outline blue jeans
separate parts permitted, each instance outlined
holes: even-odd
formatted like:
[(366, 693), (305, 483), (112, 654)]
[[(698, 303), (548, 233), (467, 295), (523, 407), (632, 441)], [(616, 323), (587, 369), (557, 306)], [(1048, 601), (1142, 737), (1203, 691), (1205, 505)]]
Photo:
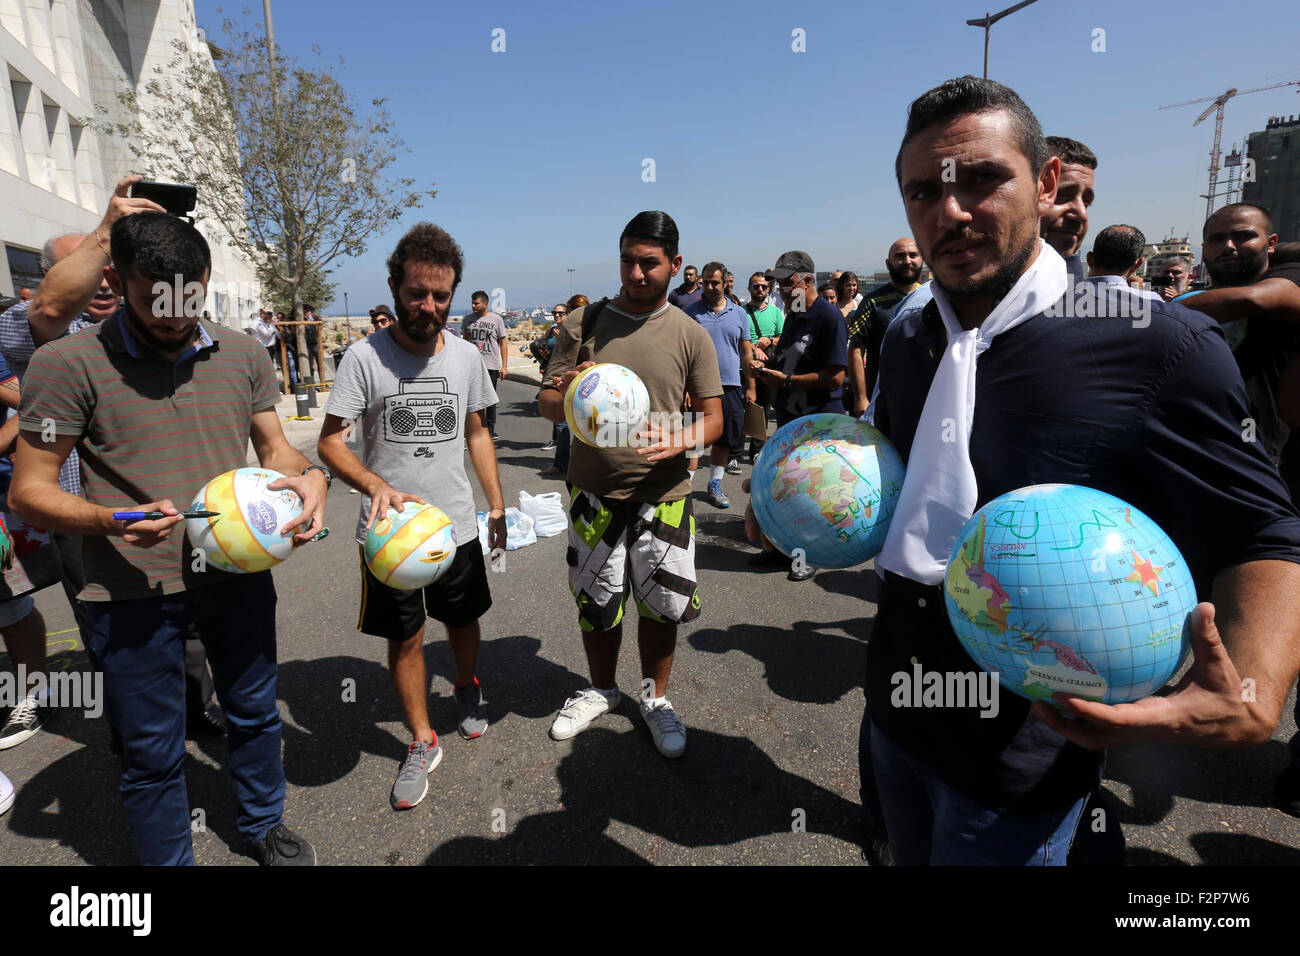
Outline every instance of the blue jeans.
[(892, 853), (897, 865), (950, 865), (1065, 866), (1073, 835), (1087, 796), (1059, 810), (1037, 812), (992, 810), (974, 802), (945, 783), (926, 764), (899, 748), (872, 725), (870, 757)]
[(230, 773), (234, 781), (239, 832), (252, 843), (281, 822), (285, 789), (281, 752), (282, 726), (276, 699), (275, 592), (270, 571), (233, 577), (210, 586), (160, 597), (114, 602), (85, 602), (92, 643), (104, 671), (108, 715), (122, 738), (124, 767), (120, 790), (137, 857), (144, 865), (192, 865), (191, 818), (184, 771), (186, 714), (185, 643), (191, 621), (196, 624), (206, 646), (218, 698), (226, 715)]
[(567, 474), (571, 450), (571, 434), (566, 421), (553, 424), (553, 437), (556, 447), (554, 457), (554, 466), (563, 474)]

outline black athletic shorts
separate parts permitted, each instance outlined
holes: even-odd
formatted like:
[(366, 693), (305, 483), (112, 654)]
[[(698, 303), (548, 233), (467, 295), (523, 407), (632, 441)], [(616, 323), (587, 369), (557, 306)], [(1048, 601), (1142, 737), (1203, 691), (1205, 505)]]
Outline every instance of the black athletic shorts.
[(365, 562), (363, 547), (359, 545), (362, 580), (361, 606), (357, 628), (363, 633), (392, 640), (403, 641), (423, 631), (426, 615), (448, 626), (465, 627), (477, 621), (492, 605), (484, 560), (478, 540), (472, 540), (459, 547), (450, 567), (436, 582), (421, 590), (398, 590), (382, 583), (370, 571)]
[(722, 405), (723, 429), (722, 434), (717, 444), (729, 448), (733, 454), (738, 454), (744, 449), (744, 426), (746, 407), (744, 386), (723, 386)]

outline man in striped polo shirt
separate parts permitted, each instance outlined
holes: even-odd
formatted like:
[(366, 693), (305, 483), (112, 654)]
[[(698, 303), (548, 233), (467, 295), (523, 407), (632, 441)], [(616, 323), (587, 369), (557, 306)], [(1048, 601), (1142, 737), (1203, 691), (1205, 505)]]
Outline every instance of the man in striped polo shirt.
[[(291, 489), (303, 498), (303, 515), (280, 532), (309, 523), (294, 539), (304, 544), (322, 528), (328, 475), (286, 443), (276, 413), (278, 394), (273, 366), (253, 339), (197, 319), (212, 265), (208, 245), (192, 224), (160, 212), (140, 212), (114, 221), (107, 245), (100, 228), (93, 235), (100, 257), (72, 256), (52, 268), (45, 280), (57, 289), (92, 289), (101, 270), (126, 305), (98, 326), (38, 348), (23, 384), (19, 447), (9, 507), (40, 527), (85, 535), (85, 602), (93, 647), (102, 662), (108, 707), (124, 745), (121, 793), (136, 852), (144, 864), (193, 864), (189, 810), (184, 773), (184, 639), (191, 621), (199, 625), (226, 717), (240, 831), (262, 864), (312, 865), (315, 850), (283, 824), (284, 775), (280, 754), (282, 729), (276, 701), (275, 592), (270, 573), (231, 575), (203, 563), (189, 547), (175, 502), (185, 505), (210, 478), (243, 465), (250, 438), (262, 466), (290, 476), (268, 486)], [(84, 498), (59, 488), (58, 470), (75, 445), (83, 458)], [(161, 511), (168, 517), (125, 523), (111, 518), (117, 510)]]

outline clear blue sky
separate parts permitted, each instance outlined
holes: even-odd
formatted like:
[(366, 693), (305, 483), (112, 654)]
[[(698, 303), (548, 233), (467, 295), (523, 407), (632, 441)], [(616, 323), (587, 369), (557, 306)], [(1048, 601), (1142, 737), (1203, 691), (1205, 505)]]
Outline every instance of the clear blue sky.
[[(277, 43), (304, 64), (344, 62), (338, 74), (363, 111), (373, 98), (386, 97), (396, 131), (409, 148), (397, 172), (436, 186), (439, 196), (372, 239), (364, 256), (335, 262), (339, 299), (327, 312), (340, 314), (345, 290), (354, 315), (389, 300), (383, 262), (406, 227), (424, 218), (445, 227), (465, 249), (466, 272), (452, 311), (465, 312), (474, 288), (504, 288), (509, 309), (567, 299), (572, 265), (575, 292), (612, 295), (618, 288), (617, 235), (640, 209), (666, 209), (678, 222), (687, 263), (719, 258), (741, 279), (792, 247), (808, 250), (819, 268), (881, 269), (888, 243), (908, 232), (891, 166), (911, 99), (948, 77), (982, 71), (983, 31), (963, 22), (1010, 0), (933, 0), (922, 5), (851, 2), (658, 2), (430, 3), (401, 0), (272, 0)], [(1236, 8), (1204, 0), (1175, 3), (1042, 0), (993, 26), (989, 76), (1018, 90), (1047, 132), (1087, 142), (1100, 158), (1089, 236), (1115, 221), (1137, 225), (1153, 242), (1170, 232), (1200, 236), (1213, 120), (1191, 127), (1202, 106), (1157, 112), (1157, 106), (1300, 78), (1294, 0), (1256, 0)], [(1234, 99), (1227, 106), (1223, 150), (1277, 114), (1300, 113), (1294, 86)], [(218, 37), (221, 15), (213, 4), (197, 0), (199, 24)], [(492, 53), (494, 28), (505, 29), (506, 52)], [(642, 182), (642, 160), (655, 160), (656, 182)], [(792, 52), (794, 29), (805, 30), (807, 52)], [(254, 3), (245, 23), (261, 29), (261, 6)], [(1091, 50), (1097, 28), (1105, 30), (1105, 53)]]

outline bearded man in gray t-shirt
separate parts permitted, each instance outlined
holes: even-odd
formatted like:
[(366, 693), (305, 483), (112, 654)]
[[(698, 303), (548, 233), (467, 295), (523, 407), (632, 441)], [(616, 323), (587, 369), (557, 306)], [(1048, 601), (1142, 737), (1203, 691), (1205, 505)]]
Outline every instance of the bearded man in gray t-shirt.
[[(361, 560), (362, 593), (359, 631), (388, 639), (390, 671), (398, 698), (413, 738), (389, 799), (394, 809), (411, 809), (428, 793), (427, 775), (441, 760), (442, 752), (428, 719), (426, 678), (422, 648), (426, 614), (444, 623), (456, 666), (455, 699), (461, 718), (458, 730), (468, 740), (482, 735), (488, 727), (486, 702), (476, 675), (481, 617), (492, 604), (478, 540), (475, 505), (463, 458), (466, 447), (491, 509), (488, 522), (490, 548), (506, 548), (505, 511), (493, 444), (484, 417), (498, 399), (475, 346), (444, 332), (452, 296), (464, 270), (461, 249), (443, 229), (420, 222), (404, 236), (387, 262), (397, 322), (349, 348), (339, 368), (326, 410), (317, 452), (337, 476), (363, 494), (355, 539), (363, 546), (368, 529), (391, 508), (402, 510), (402, 502), (432, 503), (446, 513), (455, 527), (456, 554), (450, 568), (423, 592), (398, 590), (378, 580)], [(361, 453), (348, 447), (356, 438), (344, 438), (348, 420), (354, 420)]]

